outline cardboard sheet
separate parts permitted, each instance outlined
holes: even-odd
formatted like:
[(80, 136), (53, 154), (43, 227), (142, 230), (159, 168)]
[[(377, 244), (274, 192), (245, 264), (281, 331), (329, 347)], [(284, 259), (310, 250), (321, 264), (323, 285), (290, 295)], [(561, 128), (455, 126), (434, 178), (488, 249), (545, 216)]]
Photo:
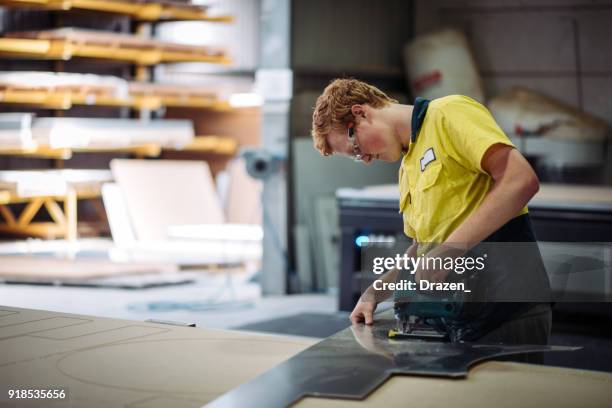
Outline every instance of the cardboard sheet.
[(167, 238), (168, 227), (175, 225), (206, 224), (222, 224), (225, 220), (211, 174), (207, 164), (202, 162), (159, 160), (154, 161), (138, 160), (116, 160), (111, 161), (111, 168), (115, 179), (124, 194), (136, 238), (141, 241), (160, 241)]
[(261, 181), (254, 179), (247, 174), (244, 159), (236, 159), (228, 164), (229, 181), (225, 212), (228, 223), (245, 224), (261, 224), (262, 218), (261, 198), (262, 186)]

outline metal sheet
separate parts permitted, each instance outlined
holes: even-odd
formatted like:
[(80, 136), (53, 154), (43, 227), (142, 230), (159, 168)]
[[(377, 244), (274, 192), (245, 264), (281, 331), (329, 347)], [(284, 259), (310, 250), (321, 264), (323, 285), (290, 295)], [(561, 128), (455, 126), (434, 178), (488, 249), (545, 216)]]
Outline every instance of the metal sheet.
[(467, 377), (469, 368), (474, 364), (497, 357), (514, 354), (550, 351), (570, 351), (578, 348), (571, 347), (530, 345), (512, 346), (463, 343), (458, 344), (404, 340), (390, 340), (386, 335), (396, 322), (388, 314), (371, 327), (361, 325), (347, 328), (307, 349), (252, 380), (223, 395), (205, 406), (211, 408), (250, 406), (253, 401), (258, 401), (258, 405), (269, 407), (286, 407), (305, 396), (353, 399), (363, 399), (392, 375), (416, 375), (461, 378)]

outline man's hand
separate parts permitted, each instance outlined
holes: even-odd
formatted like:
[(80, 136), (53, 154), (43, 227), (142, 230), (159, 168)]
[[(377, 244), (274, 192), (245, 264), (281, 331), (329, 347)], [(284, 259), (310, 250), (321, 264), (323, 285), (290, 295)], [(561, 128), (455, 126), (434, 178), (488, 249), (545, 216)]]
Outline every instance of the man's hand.
[(360, 299), (350, 315), (350, 319), (352, 324), (356, 324), (360, 323), (365, 322), (366, 325), (373, 325), (373, 314), (377, 307), (377, 303), (373, 300), (364, 300)]
[[(351, 324), (365, 323), (367, 325), (372, 325), (374, 321), (373, 319), (373, 315), (377, 307), (377, 304), (389, 298), (393, 293), (392, 291), (376, 291), (371, 284), (364, 292), (350, 315)], [(384, 282), (395, 282), (398, 276), (398, 269), (392, 269), (383, 275), (380, 279)], [(416, 241), (406, 250), (406, 254), (411, 257), (416, 256), (418, 245)]]

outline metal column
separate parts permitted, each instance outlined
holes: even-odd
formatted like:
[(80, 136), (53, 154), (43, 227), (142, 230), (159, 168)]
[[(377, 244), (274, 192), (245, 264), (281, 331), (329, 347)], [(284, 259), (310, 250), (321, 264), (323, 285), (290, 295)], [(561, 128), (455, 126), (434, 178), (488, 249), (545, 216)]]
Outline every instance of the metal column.
[[(289, 111), (292, 94), (292, 72), (290, 68), (290, 46), (291, 42), (290, 29), (290, 0), (261, 0), (260, 25), (260, 39), (259, 68), (256, 75), (256, 85), (260, 94), (264, 96), (264, 103), (262, 107), (262, 147), (276, 155), (285, 158), (288, 154), (289, 124)], [(287, 277), (288, 271), (287, 248), (287, 166), (281, 166), (280, 170), (264, 181), (262, 201), (264, 226), (263, 257), (261, 280), (263, 294), (283, 294), (287, 292)]]

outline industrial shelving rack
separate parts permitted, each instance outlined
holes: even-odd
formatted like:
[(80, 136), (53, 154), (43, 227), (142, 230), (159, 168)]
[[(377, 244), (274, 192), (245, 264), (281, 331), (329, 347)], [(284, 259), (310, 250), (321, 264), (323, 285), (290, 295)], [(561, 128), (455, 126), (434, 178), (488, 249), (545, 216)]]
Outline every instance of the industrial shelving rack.
[[(213, 92), (204, 92), (183, 87), (160, 87), (151, 83), (150, 67), (160, 63), (183, 62), (203, 62), (217, 64), (231, 64), (224, 50), (218, 48), (167, 43), (149, 38), (152, 24), (165, 21), (204, 21), (218, 23), (233, 23), (233, 16), (210, 14), (207, 6), (160, 0), (0, 0), (0, 6), (18, 10), (25, 9), (68, 12), (73, 11), (126, 16), (136, 23), (133, 35), (73, 29), (60, 29), (32, 32), (13, 33), (0, 39), (0, 56), (10, 58), (65, 61), (75, 58), (94, 61), (103, 60), (132, 64), (135, 68), (135, 82), (129, 88), (128, 96), (120, 97), (99, 93), (85, 86), (75, 89), (31, 88), (15, 86), (0, 87), (0, 103), (54, 110), (61, 116), (61, 112), (76, 106), (120, 107), (133, 109), (146, 119), (149, 112), (167, 107), (208, 109), (224, 111), (230, 109), (229, 104), (221, 99)], [(1, 231), (45, 237), (61, 236), (68, 239), (76, 239), (76, 199), (99, 199), (99, 191), (88, 191), (84, 195), (71, 190), (64, 196), (24, 197), (0, 190), (0, 207), (5, 223), (0, 226)], [(54, 159), (57, 167), (63, 169), (63, 162), (71, 158), (74, 153), (114, 153), (127, 154), (137, 157), (158, 157), (163, 151), (173, 151), (153, 143), (111, 149), (99, 148), (54, 148), (47, 146), (16, 148), (0, 148), (0, 155)], [(228, 156), (236, 154), (237, 142), (229, 137), (211, 136), (197, 136), (192, 142), (180, 150), (189, 153)], [(32, 223), (36, 213), (45, 207), (53, 220), (49, 223)], [(18, 217), (11, 214), (9, 204), (21, 203), (26, 206)]]

